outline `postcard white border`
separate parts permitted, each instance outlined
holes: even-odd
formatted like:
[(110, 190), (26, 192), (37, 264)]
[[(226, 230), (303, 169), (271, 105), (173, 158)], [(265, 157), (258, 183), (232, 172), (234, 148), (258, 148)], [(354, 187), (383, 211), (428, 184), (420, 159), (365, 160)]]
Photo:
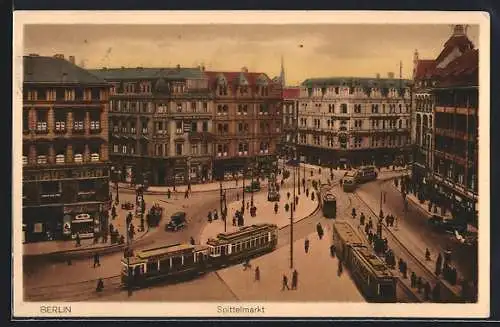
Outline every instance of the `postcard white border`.
[[(128, 24), (132, 25), (169, 24), (361, 24), (476, 24), (480, 26), (479, 44), (480, 88), (479, 146), (480, 150), (479, 168), (479, 231), (479, 290), (479, 298), (477, 304), (389, 304), (298, 302), (287, 303), (281, 302), (255, 303), (266, 307), (266, 313), (247, 316), (250, 318), (269, 317), (345, 317), (480, 318), (489, 316), (490, 296), (490, 196), (489, 191), (490, 172), (489, 168), (490, 158), (489, 140), (490, 112), (489, 96), (490, 92), (490, 15), (485, 12), (471, 12), (365, 11), (314, 11), (162, 11), (15, 11), (13, 19), (13, 104), (13, 187), (12, 191), (13, 221), (13, 317), (63, 317), (59, 315), (40, 313), (40, 303), (23, 302), (22, 244), (21, 229), (16, 227), (22, 225), (22, 165), (20, 159), (22, 155), (22, 82), (23, 26), (27, 24)], [(73, 308), (70, 317), (111, 317), (115, 316), (136, 317), (156, 316), (161, 317), (245, 317), (238, 314), (217, 314), (217, 305), (250, 306), (254, 303), (231, 303), (183, 303), (169, 302), (167, 313), (163, 302), (108, 302), (104, 305), (100, 302), (71, 303), (43, 303), (43, 305), (69, 305)]]

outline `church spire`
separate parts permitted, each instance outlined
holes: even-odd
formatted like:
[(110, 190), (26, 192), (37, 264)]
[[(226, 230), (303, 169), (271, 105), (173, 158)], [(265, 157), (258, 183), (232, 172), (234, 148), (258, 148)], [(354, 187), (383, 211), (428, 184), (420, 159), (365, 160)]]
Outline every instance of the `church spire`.
[(283, 54), (281, 57), (281, 64), (280, 79), (283, 89), (286, 85), (285, 76), (284, 63), (283, 58)]

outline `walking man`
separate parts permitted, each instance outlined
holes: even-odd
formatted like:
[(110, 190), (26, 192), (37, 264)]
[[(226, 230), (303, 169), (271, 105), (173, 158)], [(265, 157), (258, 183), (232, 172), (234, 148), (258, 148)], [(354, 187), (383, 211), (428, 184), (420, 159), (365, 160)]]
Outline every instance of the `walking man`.
[(292, 276), (292, 282), (291, 289), (293, 290), (297, 290), (298, 282), (298, 274), (297, 270), (294, 270)]
[(330, 253), (332, 257), (335, 257), (336, 253), (336, 249), (334, 244), (333, 243), (330, 247)]
[(438, 256), (436, 262), (435, 273), (438, 277), (441, 274), (442, 270), (442, 259), (441, 252)]
[(289, 286), (288, 285), (288, 278), (284, 273), (282, 280), (282, 291), (286, 290), (284, 289), (290, 290)]
[(415, 272), (412, 272), (411, 277), (411, 287), (414, 288), (416, 287), (416, 280), (417, 278)]
[(255, 281), (260, 281), (260, 270), (258, 266), (255, 269)]
[(320, 240), (322, 239), (323, 235), (323, 229), (320, 223), (318, 223), (316, 227), (318, 236)]
[(100, 262), (98, 253), (95, 253), (94, 256), (94, 263), (93, 267), (95, 268), (96, 266), (100, 266)]
[(306, 236), (305, 242), (304, 240), (304, 245), (305, 253), (307, 254), (309, 249), (310, 243), (310, 242)]

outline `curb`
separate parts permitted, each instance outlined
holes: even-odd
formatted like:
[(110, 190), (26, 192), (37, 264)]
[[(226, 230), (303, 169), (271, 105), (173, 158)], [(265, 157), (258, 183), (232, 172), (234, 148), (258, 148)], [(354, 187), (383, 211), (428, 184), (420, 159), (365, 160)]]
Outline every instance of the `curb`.
[[(144, 194), (149, 195), (167, 195), (167, 191), (145, 191)], [(128, 193), (135, 193), (135, 189), (128, 187), (121, 187), (119, 192)], [(220, 191), (220, 187), (216, 189), (204, 190), (191, 191), (190, 193), (206, 193), (211, 192)], [(243, 187), (241, 186), (237, 186), (239, 187), (235, 187), (223, 188), (223, 190), (235, 190), (240, 189)], [(178, 194), (184, 194), (184, 192), (176, 191), (171, 191), (171, 195)], [(261, 186), (261, 189), (267, 189), (267, 184)]]
[[(63, 261), (69, 259), (74, 259), (83, 258), (91, 256), (95, 254), (104, 255), (118, 252), (123, 250), (126, 246), (126, 244), (114, 244), (111, 245), (94, 248), (87, 247), (87, 248), (74, 249), (62, 251), (57, 251), (48, 253), (36, 254), (23, 254), (23, 260), (30, 260), (47, 259), (59, 261)], [(145, 233), (135, 239), (130, 245), (132, 248), (137, 245), (140, 241), (143, 241), (145, 237), (150, 232), (146, 231)]]
[[(390, 234), (399, 244), (403, 248), (404, 248), (415, 261), (419, 263), (423, 270), (427, 271), (428, 274), (432, 276), (444, 287), (457, 299), (461, 299), (461, 296), (454, 291), (446, 281), (442, 280), (439, 276), (437, 276), (411, 252), (408, 248), (400, 239), (401, 238), (397, 236), (384, 224), (382, 224), (384, 230)], [(356, 194), (360, 201), (364, 203), (373, 214), (377, 217), (374, 210), (358, 195)], [(453, 303), (463, 303), (461, 302), (450, 302)]]

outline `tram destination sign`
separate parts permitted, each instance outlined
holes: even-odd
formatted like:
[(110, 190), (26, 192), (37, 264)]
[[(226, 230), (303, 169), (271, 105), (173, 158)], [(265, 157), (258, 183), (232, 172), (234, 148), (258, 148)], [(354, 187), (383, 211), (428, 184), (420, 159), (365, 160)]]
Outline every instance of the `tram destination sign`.
[(41, 181), (64, 180), (81, 179), (98, 178), (109, 177), (109, 172), (107, 168), (93, 168), (85, 167), (87, 168), (59, 169), (55, 170), (35, 171), (27, 171), (23, 172), (23, 181)]

